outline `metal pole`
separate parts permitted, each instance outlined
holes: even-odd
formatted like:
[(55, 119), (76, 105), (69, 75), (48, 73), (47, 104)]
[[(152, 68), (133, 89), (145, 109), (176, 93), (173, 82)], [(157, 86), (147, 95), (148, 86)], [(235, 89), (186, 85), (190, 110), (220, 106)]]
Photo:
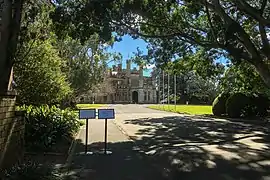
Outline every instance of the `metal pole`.
[(105, 135), (104, 148), (104, 154), (107, 154), (107, 119), (105, 119)]
[(85, 140), (85, 154), (87, 154), (88, 146), (87, 148), (88, 144), (88, 119), (86, 119), (86, 127)]
[(176, 77), (176, 75), (174, 75), (174, 98), (175, 110), (176, 112), (176, 103), (177, 91), (177, 87), (176, 82), (177, 84), (176, 80), (177, 82)]
[(164, 105), (165, 93), (164, 87), (165, 85), (164, 81), (165, 77), (164, 70), (162, 71), (163, 73), (163, 104), (162, 102), (163, 106), (163, 110), (164, 109)]
[(160, 92), (161, 78), (160, 76), (161, 74), (159, 70), (158, 77), (158, 103), (160, 107), (161, 92), (160, 94)]
[(169, 85), (170, 81), (170, 77), (169, 72), (167, 76), (168, 76), (167, 89), (168, 93), (167, 96), (168, 108), (169, 110), (170, 98), (170, 83)]

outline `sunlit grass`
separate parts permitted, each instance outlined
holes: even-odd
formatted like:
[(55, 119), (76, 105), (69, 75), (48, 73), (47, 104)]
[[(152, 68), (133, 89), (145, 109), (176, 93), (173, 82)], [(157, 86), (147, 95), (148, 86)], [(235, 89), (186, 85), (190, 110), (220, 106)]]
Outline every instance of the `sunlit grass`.
[(176, 105), (176, 107), (173, 105), (151, 105), (153, 106), (149, 106), (149, 108), (154, 109), (166, 111), (180, 113), (190, 114), (193, 115), (197, 115), (212, 114), (212, 108), (211, 106), (203, 105)]
[(80, 109), (84, 109), (95, 108), (104, 107), (107, 105), (103, 104), (77, 104), (77, 108)]

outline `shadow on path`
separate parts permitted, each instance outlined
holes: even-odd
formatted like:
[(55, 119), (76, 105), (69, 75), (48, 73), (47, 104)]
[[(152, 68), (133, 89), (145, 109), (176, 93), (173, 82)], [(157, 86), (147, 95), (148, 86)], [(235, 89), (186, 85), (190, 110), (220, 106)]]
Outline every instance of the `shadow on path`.
[[(93, 143), (88, 146), (88, 150), (95, 153), (92, 155), (80, 155), (76, 154), (73, 158), (72, 163), (70, 167), (70, 179), (79, 179), (83, 180), (87, 179), (96, 180), (151, 180), (149, 179), (161, 180), (163, 179), (160, 174), (151, 162), (149, 158), (145, 155), (139, 152), (138, 153), (138, 149), (133, 142), (124, 141), (124, 142), (108, 143), (108, 148), (113, 154), (105, 155), (103, 150), (104, 142)], [(84, 152), (85, 147), (83, 143), (78, 142), (77, 147), (77, 153)]]
[(269, 153), (270, 144), (269, 127), (265, 126), (240, 123), (235, 123), (227, 121), (218, 121), (210, 119), (198, 119), (190, 117), (185, 117), (174, 116), (162, 118), (144, 118), (140, 119), (126, 120), (125, 123), (143, 126), (147, 126), (137, 132), (138, 139), (136, 143), (144, 153), (152, 155), (153, 164), (158, 164), (159, 168), (163, 175), (169, 179), (177, 179), (198, 180), (203, 179), (212, 180), (240, 180), (258, 180), (270, 178), (270, 151)]
[[(104, 146), (104, 142), (94, 143), (89, 145), (87, 150), (95, 152), (93, 155), (75, 155), (70, 167), (71, 173), (69, 179), (114, 180), (161, 180), (165, 179), (172, 180), (254, 180), (265, 180), (270, 178), (270, 144), (269, 127), (265, 126), (214, 120), (207, 118), (203, 119), (188, 117), (173, 116), (162, 118), (147, 118), (128, 120), (125, 121), (126, 124), (138, 125), (145, 128), (138, 129), (137, 138), (134, 142), (127, 141), (111, 143), (108, 144), (109, 149), (113, 152), (111, 155), (104, 155), (101, 151)], [(84, 152), (84, 143), (78, 142), (75, 153)]]

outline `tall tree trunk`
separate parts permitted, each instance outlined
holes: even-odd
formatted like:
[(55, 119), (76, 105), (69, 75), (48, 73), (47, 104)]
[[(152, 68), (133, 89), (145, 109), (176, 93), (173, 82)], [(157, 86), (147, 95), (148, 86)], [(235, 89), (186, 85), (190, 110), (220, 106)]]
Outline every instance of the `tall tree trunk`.
[(7, 57), (8, 47), (8, 43), (10, 35), (10, 26), (12, 15), (12, 1), (8, 0), (1, 0), (0, 3), (1, 8), (0, 13), (1, 20), (0, 21), (0, 67), (0, 92), (4, 92), (8, 90), (8, 84), (9, 84), (11, 68), (8, 65)]
[(267, 64), (263, 62), (261, 62), (254, 64), (254, 65), (257, 71), (268, 88), (270, 88), (270, 70)]
[(5, 92), (11, 89), (10, 88), (10, 87), (12, 79), (12, 67), (14, 63), (14, 56), (17, 48), (17, 44), (19, 32), (20, 31), (21, 19), (23, 0), (15, 0), (13, 4), (12, 2), (14, 1), (8, 0), (0, 0), (0, 18), (1, 16), (0, 25), (0, 79), (0, 92)]

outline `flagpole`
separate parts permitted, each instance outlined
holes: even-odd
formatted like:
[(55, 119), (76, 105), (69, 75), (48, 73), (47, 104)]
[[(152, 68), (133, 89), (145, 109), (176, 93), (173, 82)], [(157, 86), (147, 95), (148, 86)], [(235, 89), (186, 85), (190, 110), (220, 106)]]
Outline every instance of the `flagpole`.
[(164, 84), (165, 86), (164, 79), (165, 77), (164, 70), (162, 70), (163, 74), (163, 87), (162, 85), (163, 89), (162, 91), (163, 91), (162, 95), (163, 93), (163, 104), (162, 102), (163, 106), (163, 110), (164, 108), (164, 103), (165, 95)]
[(167, 77), (168, 77), (168, 81), (167, 84), (168, 82), (167, 87), (167, 92), (168, 90), (167, 95), (168, 108), (169, 110), (170, 98), (170, 83), (169, 85), (170, 81), (170, 76), (169, 71)]
[(158, 101), (159, 107), (160, 109), (160, 105), (161, 93), (160, 89), (161, 81), (161, 73), (159, 69), (158, 74)]
[(175, 97), (174, 98), (175, 110), (176, 112), (176, 103), (177, 91), (177, 87), (176, 83), (177, 83), (176, 75), (174, 75), (174, 93)]

